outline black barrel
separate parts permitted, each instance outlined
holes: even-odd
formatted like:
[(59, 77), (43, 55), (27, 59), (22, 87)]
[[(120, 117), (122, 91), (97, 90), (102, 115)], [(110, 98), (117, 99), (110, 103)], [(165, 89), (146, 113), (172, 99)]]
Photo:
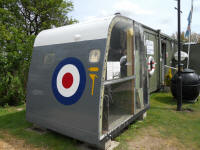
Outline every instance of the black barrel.
[[(196, 74), (194, 70), (189, 69), (185, 69), (181, 72), (182, 80), (182, 95), (183, 101), (190, 102), (194, 102), (197, 98), (199, 96), (200, 84), (200, 76)], [(177, 99), (177, 85), (178, 73), (176, 73), (172, 79), (171, 82), (171, 91), (173, 96)]]

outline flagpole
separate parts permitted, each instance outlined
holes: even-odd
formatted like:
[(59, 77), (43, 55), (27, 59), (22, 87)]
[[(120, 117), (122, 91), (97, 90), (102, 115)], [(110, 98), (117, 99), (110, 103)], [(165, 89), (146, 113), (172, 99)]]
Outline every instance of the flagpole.
[(191, 45), (190, 47), (191, 39), (191, 33), (190, 31), (189, 38), (188, 51), (188, 55), (187, 66), (187, 70), (189, 67), (189, 61), (190, 51)]
[(190, 12), (191, 14), (190, 21), (189, 25), (190, 23), (190, 28), (188, 29), (190, 29), (189, 33), (189, 37), (188, 50), (188, 54), (187, 67), (188, 70), (189, 66), (189, 62), (190, 58), (189, 60), (191, 46), (190, 43), (191, 45), (191, 25), (192, 19), (193, 8), (193, 0), (191, 0), (191, 10), (190, 11), (192, 11), (192, 12)]

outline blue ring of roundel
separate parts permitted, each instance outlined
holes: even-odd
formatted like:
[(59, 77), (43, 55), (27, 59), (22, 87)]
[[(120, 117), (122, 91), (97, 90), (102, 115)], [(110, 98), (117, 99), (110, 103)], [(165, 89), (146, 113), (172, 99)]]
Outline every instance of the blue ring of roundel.
[[(59, 63), (55, 69), (54, 74), (53, 72), (52, 83), (52, 88), (54, 95), (57, 100), (58, 101), (62, 104), (67, 105), (71, 105), (77, 102), (81, 97), (85, 88), (86, 80), (86, 73), (84, 67), (82, 63), (79, 59), (72, 57), (71, 57), (63, 60)], [(75, 94), (70, 97), (65, 97), (60, 94), (57, 88), (57, 76), (60, 70), (63, 66), (68, 65), (66, 64), (71, 64), (77, 67), (78, 70), (80, 75), (80, 81), (79, 86)]]

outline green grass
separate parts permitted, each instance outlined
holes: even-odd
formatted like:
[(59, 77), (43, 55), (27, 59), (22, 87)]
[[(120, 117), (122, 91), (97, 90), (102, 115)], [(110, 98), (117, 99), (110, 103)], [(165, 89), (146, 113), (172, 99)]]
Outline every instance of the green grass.
[(118, 137), (115, 139), (121, 143), (119, 147), (116, 149), (127, 149), (127, 141), (128, 141), (135, 138), (138, 134), (140, 134), (141, 129), (144, 129), (148, 127), (152, 127), (156, 129), (159, 133), (161, 137), (166, 138), (175, 138), (187, 149), (200, 149), (200, 101), (194, 104), (183, 104), (183, 108), (186, 109), (191, 109), (194, 111), (192, 112), (187, 112), (185, 111), (181, 112), (177, 112), (176, 109), (176, 102), (169, 93), (156, 93), (151, 95), (151, 98), (150, 103), (151, 107), (148, 111), (147, 114), (147, 118), (142, 122), (136, 122), (130, 125), (126, 131)]
[[(157, 93), (151, 95), (150, 103), (151, 107), (148, 111), (147, 118), (142, 122), (136, 122), (132, 124), (119, 136), (115, 140), (120, 141), (120, 146), (116, 149), (127, 149), (127, 142), (137, 137), (138, 134), (141, 134), (141, 130), (146, 128), (151, 127), (155, 128), (163, 138), (174, 137), (187, 148), (200, 149), (200, 102), (193, 104), (183, 104), (183, 108), (189, 108), (193, 110), (193, 112), (176, 112), (176, 102), (172, 98), (171, 94), (165, 93)], [(78, 149), (79, 142), (68, 137), (57, 134), (53, 132), (48, 132), (42, 135), (36, 132), (30, 131), (26, 129), (33, 126), (25, 120), (25, 105), (16, 107), (0, 108), (0, 138), (5, 138), (4, 133), (11, 135), (14, 139), (23, 139), (26, 144), (30, 144), (34, 147), (39, 147), (47, 149), (64, 150), (74, 150)], [(18, 108), (24, 108), (24, 111), (17, 111)]]
[(0, 138), (6, 138), (6, 136), (4, 136), (4, 133), (8, 134), (12, 136), (16, 139), (20, 139), (24, 140), (26, 144), (30, 144), (34, 147), (39, 147), (47, 149), (64, 150), (76, 150), (77, 141), (55, 133), (53, 132), (48, 132), (42, 135), (38, 133), (33, 131), (27, 130), (28, 128), (32, 127), (32, 124), (27, 122), (25, 119), (25, 110), (21, 111), (17, 111), (17, 108), (23, 108), (26, 106), (22, 105), (24, 106), (12, 107), (4, 108), (0, 108)]

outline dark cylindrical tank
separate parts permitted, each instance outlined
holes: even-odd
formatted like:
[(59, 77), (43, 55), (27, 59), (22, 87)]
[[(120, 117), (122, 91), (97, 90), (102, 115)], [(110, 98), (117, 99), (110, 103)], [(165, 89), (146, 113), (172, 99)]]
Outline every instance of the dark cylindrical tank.
[[(182, 97), (183, 101), (192, 102), (194, 102), (197, 98), (199, 96), (200, 84), (200, 76), (196, 74), (194, 70), (189, 69), (185, 69), (181, 72), (182, 80)], [(171, 82), (171, 91), (173, 96), (177, 99), (177, 85), (178, 73), (176, 73), (172, 79)]]

